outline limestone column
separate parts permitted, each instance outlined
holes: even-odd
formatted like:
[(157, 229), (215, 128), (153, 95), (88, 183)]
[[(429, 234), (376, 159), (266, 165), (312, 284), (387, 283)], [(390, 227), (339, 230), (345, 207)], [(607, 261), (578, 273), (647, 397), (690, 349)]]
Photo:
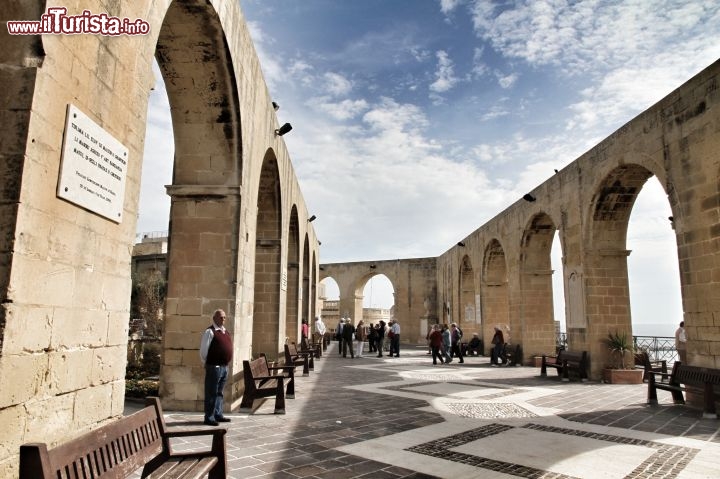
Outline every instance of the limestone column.
[[(241, 191), (240, 186), (194, 185), (175, 185), (166, 187), (171, 199), (170, 226), (168, 252), (168, 288), (163, 339), (163, 352), (160, 391), (164, 408), (194, 411), (203, 411), (204, 389), (204, 369), (199, 358), (199, 345), (202, 332), (211, 324), (213, 312), (217, 309), (225, 310), (228, 317), (226, 325), (234, 339), (235, 353), (226, 388), (226, 408), (239, 397), (242, 381), (240, 373), (242, 366), (240, 329), (239, 320), (236, 316), (238, 268), (238, 244)], [(234, 377), (240, 378), (236, 386)]]

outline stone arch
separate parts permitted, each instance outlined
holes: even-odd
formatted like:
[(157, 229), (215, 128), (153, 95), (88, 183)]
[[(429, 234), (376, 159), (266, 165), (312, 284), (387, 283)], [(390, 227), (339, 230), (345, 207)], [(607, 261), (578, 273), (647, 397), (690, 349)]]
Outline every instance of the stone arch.
[[(483, 326), (482, 331), (486, 350), (489, 346), (489, 341), (493, 335), (495, 326), (499, 325), (510, 329), (510, 322), (508, 288), (508, 270), (505, 252), (499, 240), (493, 239), (488, 244), (484, 251), (482, 274), (482, 310)], [(503, 333), (507, 335), (508, 330), (504, 329)]]
[[(390, 283), (394, 291), (397, 291), (397, 281), (390, 272), (382, 269), (372, 268), (371, 272), (366, 272), (357, 277), (352, 289), (352, 292), (354, 300), (354, 314), (351, 314), (351, 318), (356, 325), (362, 318), (368, 325), (368, 318), (364, 317), (364, 293), (366, 285), (373, 277), (384, 275)], [(405, 318), (398, 318), (399, 321)]]
[(281, 185), (277, 160), (272, 151), (268, 151), (265, 156), (260, 175), (257, 199), (257, 214), (255, 264), (255, 277), (252, 346), (253, 357), (265, 353), (270, 358), (275, 358), (279, 353), (281, 345), (277, 343), (280, 336), (280, 323), (281, 235), (282, 212), (281, 205)]
[[(28, 119), (33, 108), (33, 96), (38, 70), (42, 65), (46, 55), (42, 35), (3, 35), (3, 48), (0, 54), (0, 63), (5, 67), (3, 75), (8, 81), (2, 81), (5, 98), (12, 99), (12, 109), (6, 108), (3, 117), (10, 121), (4, 122), (4, 128), (7, 132), (7, 138), (12, 140), (3, 145), (3, 163), (0, 169), (0, 180), (4, 186), (0, 191), (1, 212), (5, 220), (0, 231), (0, 297), (5, 304), (10, 292), (8, 291), (16, 230), (16, 223), (20, 199), (24, 165), (26, 160), (22, 145), (27, 144), (29, 131), (22, 125)], [(7, 2), (2, 10), (3, 20), (30, 19), (39, 19), (46, 9), (46, 0), (35, 2)], [(3, 306), (0, 310), (0, 359), (6, 351), (3, 347), (8, 312)]]
[[(241, 205), (240, 192), (242, 165), (239, 103), (233, 62), (219, 16), (211, 4), (203, 1), (174, 2), (169, 5), (160, 28), (155, 49), (155, 56), (166, 86), (173, 128), (175, 147), (172, 184), (166, 188), (171, 200), (169, 225), (166, 311), (160, 391), (165, 407), (202, 410), (201, 393), (192, 398), (182, 392), (189, 386), (178, 382), (188, 382), (196, 389), (204, 372), (198, 367), (189, 378), (186, 362), (177, 360), (177, 350), (197, 348), (200, 331), (208, 326), (214, 310), (220, 307), (227, 312), (229, 320), (226, 326), (232, 334), (236, 333), (236, 295), (238, 251), (237, 239)], [(232, 384), (229, 389), (233, 398), (237, 397), (238, 389)], [(185, 337), (190, 332), (196, 336), (190, 344)]]
[(477, 328), (482, 326), (480, 311), (480, 306), (476, 298), (475, 275), (471, 260), (468, 255), (464, 255), (460, 263), (459, 274), (459, 291), (460, 295), (458, 309), (459, 307), (458, 323), (461, 328)]
[(522, 337), (523, 349), (526, 359), (535, 355), (553, 353), (555, 348), (555, 336), (551, 254), (554, 236), (557, 229), (555, 223), (547, 213), (541, 212), (533, 216), (523, 232), (520, 248), (520, 312), (518, 337)]
[(286, 287), (286, 306), (285, 323), (286, 335), (296, 342), (299, 338), (299, 315), (299, 301), (300, 279), (300, 248), (299, 225), (298, 214), (296, 205), (293, 205), (291, 210), (288, 233), (288, 248), (286, 265), (284, 272), (286, 276), (283, 281)]
[[(629, 218), (636, 199), (647, 180), (654, 175), (649, 169), (638, 164), (624, 164), (612, 169), (598, 184), (589, 206), (589, 218), (587, 235), (590, 246), (586, 258), (584, 271), (585, 279), (585, 309), (586, 324), (583, 325), (590, 334), (587, 348), (593, 356), (593, 371), (608, 362), (608, 352), (603, 340), (609, 332), (623, 332), (632, 335), (632, 327), (628, 279), (627, 258), (630, 253), (626, 244)], [(568, 327), (568, 342), (574, 341), (572, 328)]]

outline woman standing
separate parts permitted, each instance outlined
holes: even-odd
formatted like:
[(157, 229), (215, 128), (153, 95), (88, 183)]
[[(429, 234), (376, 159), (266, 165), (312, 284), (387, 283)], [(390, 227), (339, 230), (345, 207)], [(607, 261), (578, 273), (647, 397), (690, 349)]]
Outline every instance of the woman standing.
[(364, 321), (360, 320), (357, 325), (355, 331), (356, 351), (357, 357), (362, 358), (363, 349), (364, 343), (367, 337), (366, 329), (364, 325)]

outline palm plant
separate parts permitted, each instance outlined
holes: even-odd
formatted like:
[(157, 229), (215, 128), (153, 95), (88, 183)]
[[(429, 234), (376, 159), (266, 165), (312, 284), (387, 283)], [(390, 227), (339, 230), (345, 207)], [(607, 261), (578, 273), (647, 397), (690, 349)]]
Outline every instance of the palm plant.
[(608, 337), (606, 339), (606, 343), (613, 354), (616, 353), (620, 355), (620, 359), (619, 364), (621, 369), (626, 369), (625, 364), (625, 354), (634, 350), (634, 346), (631, 339), (628, 336), (626, 332), (620, 333), (616, 331), (615, 333), (608, 333)]

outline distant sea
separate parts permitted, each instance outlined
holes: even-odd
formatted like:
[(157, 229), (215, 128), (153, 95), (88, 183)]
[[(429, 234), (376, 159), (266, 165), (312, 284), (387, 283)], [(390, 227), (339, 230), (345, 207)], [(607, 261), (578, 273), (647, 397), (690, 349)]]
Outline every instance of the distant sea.
[(638, 336), (650, 336), (673, 337), (679, 324), (679, 321), (678, 324), (670, 323), (633, 323), (632, 326), (633, 335)]

